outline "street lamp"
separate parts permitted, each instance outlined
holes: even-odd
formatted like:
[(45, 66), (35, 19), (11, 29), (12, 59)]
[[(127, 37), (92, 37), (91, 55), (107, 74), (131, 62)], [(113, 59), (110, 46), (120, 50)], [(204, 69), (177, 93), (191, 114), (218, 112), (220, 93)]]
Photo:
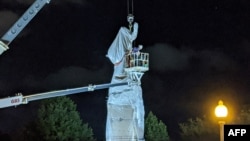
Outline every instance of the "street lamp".
[(228, 113), (227, 107), (224, 105), (223, 106), (223, 102), (221, 99), (218, 103), (218, 104), (215, 109), (215, 113), (216, 117), (217, 117), (221, 120), (219, 120), (220, 132), (220, 141), (224, 141), (224, 127), (225, 121), (223, 119), (227, 117)]

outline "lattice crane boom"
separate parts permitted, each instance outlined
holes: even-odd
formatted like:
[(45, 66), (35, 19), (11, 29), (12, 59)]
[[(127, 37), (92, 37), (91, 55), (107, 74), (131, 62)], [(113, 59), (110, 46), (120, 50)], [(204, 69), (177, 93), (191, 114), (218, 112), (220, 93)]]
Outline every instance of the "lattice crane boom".
[(51, 1), (49, 0), (36, 0), (25, 12), (14, 24), (3, 36), (0, 40), (0, 55), (9, 48), (8, 46), (17, 36), (26, 26), (35, 16), (44, 6), (44, 5), (49, 3)]

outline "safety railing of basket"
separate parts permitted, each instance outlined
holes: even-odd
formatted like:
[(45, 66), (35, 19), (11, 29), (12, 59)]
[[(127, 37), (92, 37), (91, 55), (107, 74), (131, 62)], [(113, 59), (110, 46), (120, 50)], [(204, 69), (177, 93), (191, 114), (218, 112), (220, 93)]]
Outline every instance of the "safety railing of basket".
[(131, 53), (127, 55), (126, 56), (126, 64), (125, 69), (127, 69), (129, 71), (147, 71), (149, 67), (149, 53), (139, 52), (141, 53)]

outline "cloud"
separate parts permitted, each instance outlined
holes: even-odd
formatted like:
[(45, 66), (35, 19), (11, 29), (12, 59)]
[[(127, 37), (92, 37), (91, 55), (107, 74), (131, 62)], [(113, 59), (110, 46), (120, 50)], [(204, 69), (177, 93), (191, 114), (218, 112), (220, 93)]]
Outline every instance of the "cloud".
[[(191, 69), (198, 68), (203, 71), (205, 70), (208, 71), (214, 70), (219, 71), (233, 71), (238, 69), (237, 61), (232, 58), (231, 58), (226, 54), (217, 50), (207, 50), (209, 49), (201, 50), (199, 51), (190, 49), (182, 48), (179, 49), (167, 44), (156, 44), (147, 48), (144, 50), (150, 54), (150, 69), (157, 71), (178, 71), (187, 69)], [(192, 62), (194, 58), (199, 61), (196, 61)]]
[(150, 53), (150, 65), (151, 69), (158, 71), (178, 70), (182, 70), (186, 68), (188, 66), (189, 62), (189, 58), (191, 55), (190, 51), (178, 49), (166, 44), (154, 44), (156, 45), (146, 48), (146, 52)]
[(240, 50), (244, 53), (242, 54), (247, 54), (248, 57), (250, 54), (250, 50), (249, 45), (250, 47), (250, 41), (246, 39), (243, 39), (240, 44), (238, 48)]
[(18, 19), (19, 18), (17, 14), (11, 11), (5, 10), (4, 11), (0, 11), (0, 20), (1, 18), (0, 25), (0, 34), (1, 36), (5, 34), (5, 32), (9, 31), (8, 30)]
[[(13, 11), (11, 11), (14, 8), (16, 9), (14, 10), (19, 10), (16, 8), (20, 8), (22, 7), (21, 5), (25, 6), (25, 8), (28, 4), (29, 6), (35, 2), (35, 0), (2, 0), (1, 3), (4, 7), (4, 5), (8, 5), (8, 7), (10, 7), (10, 10), (6, 10), (0, 11), (0, 36), (4, 35), (13, 24), (20, 18), (20, 14), (23, 14), (24, 12), (24, 10), (23, 13), (16, 13)], [(53, 5), (62, 6), (66, 6), (69, 4), (80, 5), (84, 5), (87, 3), (86, 0), (50, 0), (50, 2), (49, 4)], [(21, 32), (22, 35), (18, 35), (19, 37), (26, 34), (26, 32)], [(26, 30), (24, 31), (27, 31), (27, 28), (25, 28)], [(13, 7), (12, 9), (11, 8), (12, 7)]]
[(215, 70), (220, 71), (235, 70), (239, 67), (236, 64), (236, 62), (225, 54), (221, 52), (217, 51), (205, 50), (201, 50), (203, 51), (196, 52), (195, 57), (199, 58), (201, 62), (200, 67), (204, 68), (203, 69), (203, 70), (208, 69), (217, 69)]
[(45, 77), (44, 79), (40, 80), (34, 76), (30, 76), (25, 79), (23, 83), (27, 85), (25, 86), (32, 87), (38, 87), (47, 90), (55, 90), (71, 88), (80, 87), (86, 86), (90, 84), (96, 84), (109, 83), (111, 78), (112, 72), (108, 72), (111, 71), (106, 67), (101, 68), (98, 70), (92, 71), (94, 70), (89, 70), (85, 68), (73, 66), (69, 66), (71, 67), (66, 67), (61, 69), (54, 73), (52, 73)]

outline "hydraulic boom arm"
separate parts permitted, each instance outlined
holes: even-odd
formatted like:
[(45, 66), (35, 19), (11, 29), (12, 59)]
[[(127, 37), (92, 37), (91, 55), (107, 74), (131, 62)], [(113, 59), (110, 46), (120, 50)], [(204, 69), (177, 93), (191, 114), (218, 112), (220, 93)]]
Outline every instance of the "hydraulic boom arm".
[(33, 18), (43, 7), (45, 4), (50, 2), (50, 0), (36, 0), (26, 11), (18, 20), (3, 36), (0, 41), (0, 55), (9, 48), (8, 46), (16, 37), (24, 28)]
[(55, 97), (63, 96), (68, 95), (91, 91), (113, 87), (126, 85), (130, 85), (133, 83), (129, 82), (123, 82), (121, 83), (111, 83), (96, 85), (91, 85), (83, 87), (68, 89), (64, 90), (60, 90), (48, 92), (40, 93), (24, 96), (21, 94), (19, 94), (16, 96), (0, 99), (0, 108), (15, 106), (22, 104), (26, 104), (31, 101), (33, 101), (50, 98)]

